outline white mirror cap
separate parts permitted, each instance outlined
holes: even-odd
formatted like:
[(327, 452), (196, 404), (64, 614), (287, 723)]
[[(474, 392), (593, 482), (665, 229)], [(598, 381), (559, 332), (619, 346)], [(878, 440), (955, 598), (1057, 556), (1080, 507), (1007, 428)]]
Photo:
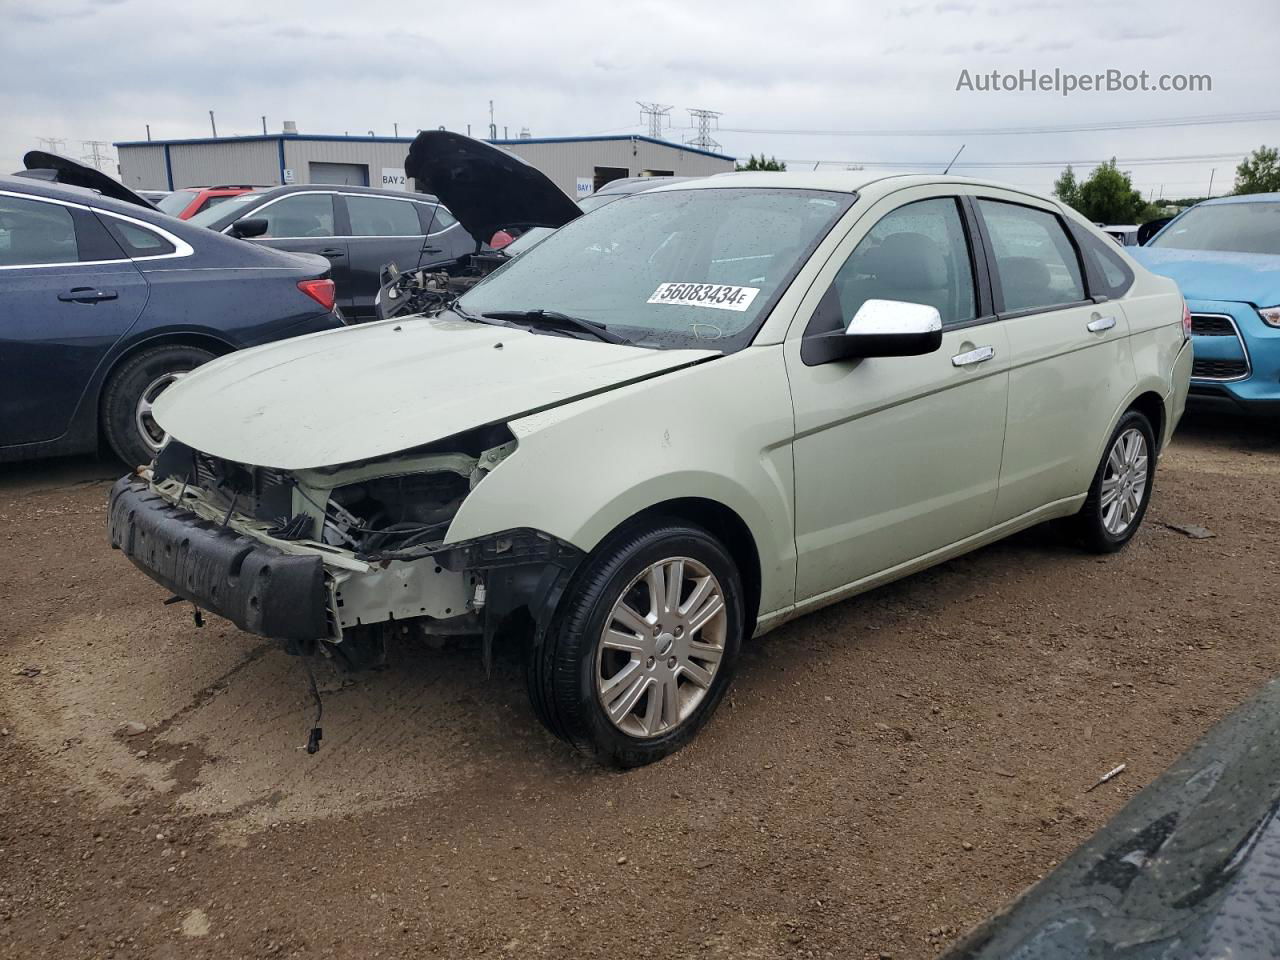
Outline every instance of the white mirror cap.
[(924, 334), (940, 331), (943, 327), (938, 309), (930, 305), (883, 299), (868, 299), (860, 307), (850, 322), (846, 331), (849, 335)]

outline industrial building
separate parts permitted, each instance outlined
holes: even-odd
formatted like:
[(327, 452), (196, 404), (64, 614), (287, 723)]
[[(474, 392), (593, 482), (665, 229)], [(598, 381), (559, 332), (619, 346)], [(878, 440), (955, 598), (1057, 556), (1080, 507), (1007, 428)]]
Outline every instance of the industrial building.
[[(236, 137), (116, 142), (121, 182), (133, 189), (168, 189), (226, 184), (261, 185), (320, 183), (374, 186), (413, 191), (415, 184), (406, 182), (403, 164), (413, 138), (305, 135), (287, 130), (283, 133)], [(500, 139), (488, 141), (519, 156), (543, 172), (571, 197), (582, 197), (616, 178), (645, 175), (707, 176), (734, 169), (734, 157), (641, 135)]]

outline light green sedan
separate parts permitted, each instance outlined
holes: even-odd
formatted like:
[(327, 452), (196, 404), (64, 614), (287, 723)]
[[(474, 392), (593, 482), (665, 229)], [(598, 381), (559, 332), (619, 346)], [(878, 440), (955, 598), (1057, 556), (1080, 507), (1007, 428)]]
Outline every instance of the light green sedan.
[(1148, 273), (1111, 240), (1059, 202), (1019, 190), (955, 177), (769, 173), (726, 175), (658, 188), (569, 223), (435, 314), (396, 319), (267, 345), (207, 363), (160, 396), (154, 414), (171, 439), (152, 467), (115, 485), (110, 513), (111, 541), (168, 590), (302, 654), (324, 654), (353, 669), (384, 661), (389, 638), (473, 637), (487, 664), (497, 636), (510, 634), (524, 649), (533, 710), (555, 735), (607, 763), (634, 767), (676, 751), (708, 720), (726, 692), (742, 643), (794, 618), (1048, 520), (1067, 517), (1087, 550), (1118, 551), (1138, 531), (1151, 495), (1155, 466), (1184, 409), (1191, 363), (1186, 310), (1174, 282)]

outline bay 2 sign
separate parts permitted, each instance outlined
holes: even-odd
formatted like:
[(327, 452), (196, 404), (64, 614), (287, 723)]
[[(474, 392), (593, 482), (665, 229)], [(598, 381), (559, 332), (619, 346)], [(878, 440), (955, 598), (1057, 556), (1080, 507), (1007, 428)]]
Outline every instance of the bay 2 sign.
[(406, 174), (404, 168), (382, 168), (381, 175), (381, 188), (391, 190), (408, 190)]

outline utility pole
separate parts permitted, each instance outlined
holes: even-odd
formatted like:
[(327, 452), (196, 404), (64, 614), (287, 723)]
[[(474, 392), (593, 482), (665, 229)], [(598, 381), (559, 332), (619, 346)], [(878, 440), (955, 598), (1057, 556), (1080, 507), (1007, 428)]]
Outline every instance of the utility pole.
[(1208, 193), (1208, 197), (1212, 198), (1212, 190), (1214, 175), (1216, 172), (1216, 168), (1211, 168), (1211, 173), (1209, 183)]
[(489, 138), (491, 141), (497, 139), (496, 131), (497, 131), (496, 125), (494, 121), (494, 105), (493, 100), (489, 100)]
[(713, 127), (718, 129), (718, 119), (722, 114), (721, 112), (702, 109), (688, 108), (691, 120), (696, 125), (697, 133), (695, 137), (685, 142), (689, 145), (708, 151), (717, 151), (721, 149), (721, 144), (713, 139), (710, 134)]
[(47, 148), (47, 152), (58, 154), (60, 146), (66, 142), (64, 138), (48, 137), (36, 137), (37, 141)]
[(655, 139), (662, 139), (662, 128), (666, 119), (666, 125), (670, 126), (669, 114), (674, 106), (651, 102), (636, 101), (641, 110), (642, 117), (646, 120), (648, 127), (648, 135)]
[(152, 139), (151, 131), (150, 129), (150, 125), (146, 123), (146, 139), (150, 142)]
[(264, 135), (267, 135), (268, 131), (267, 130), (266, 116), (262, 114), (261, 118), (262, 122), (262, 130)]
[(398, 123), (393, 122), (393, 126), (394, 136), (398, 138)]
[(92, 163), (96, 170), (102, 171), (102, 162), (111, 160), (110, 154), (102, 151), (110, 145), (103, 141), (82, 141), (82, 146), (88, 152), (81, 158)]
[(217, 132), (214, 112), (211, 108), (209, 111), (209, 115), (213, 137), (217, 139)]

